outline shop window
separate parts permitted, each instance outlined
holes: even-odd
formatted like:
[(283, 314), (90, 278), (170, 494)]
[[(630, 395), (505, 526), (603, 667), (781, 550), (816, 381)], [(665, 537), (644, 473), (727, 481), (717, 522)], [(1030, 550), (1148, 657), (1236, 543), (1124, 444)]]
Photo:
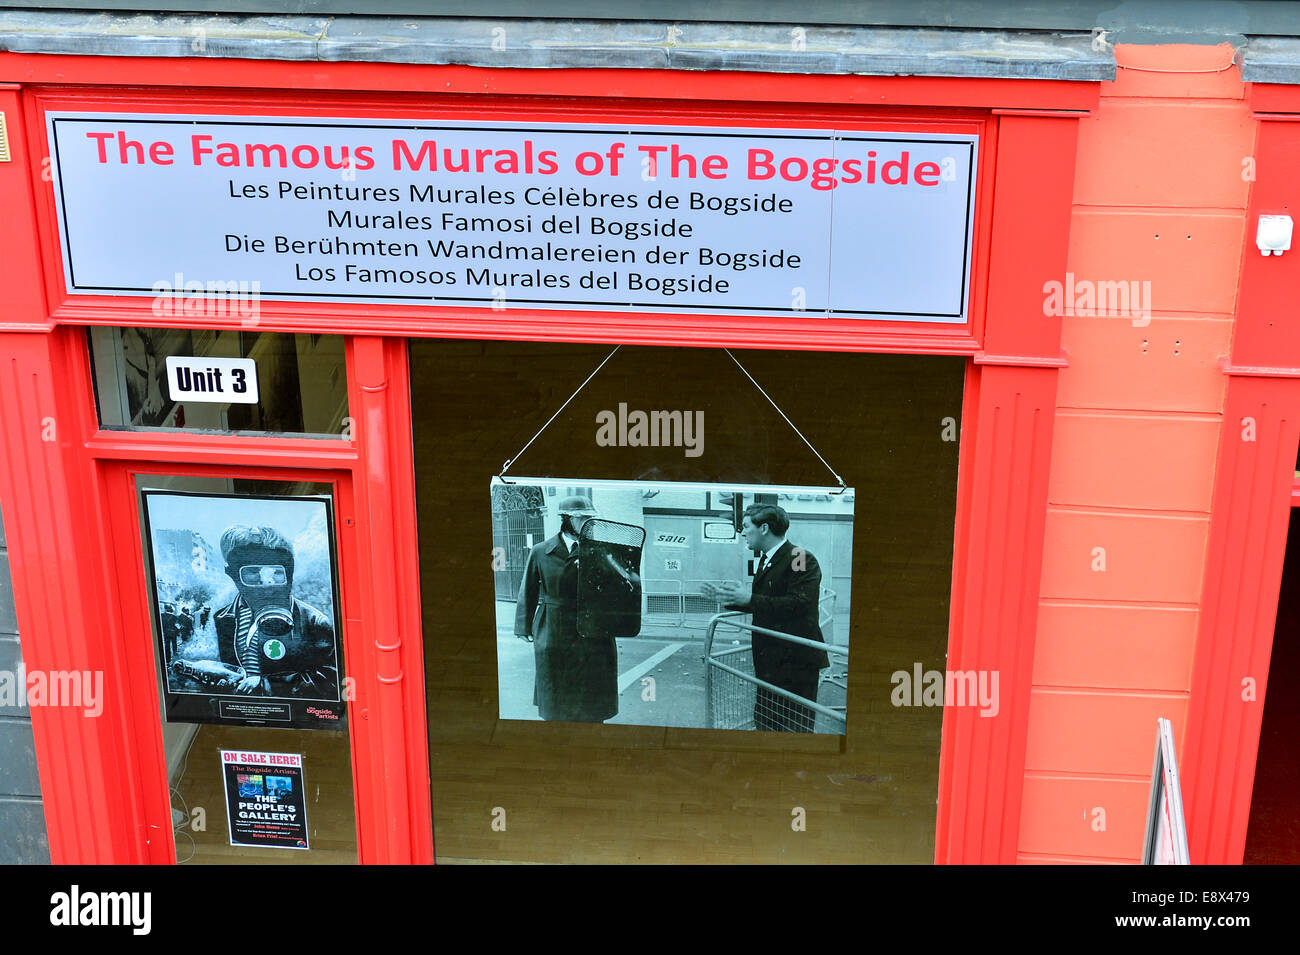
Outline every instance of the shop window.
[(268, 433), (333, 438), (350, 437), (343, 337), (317, 334), (287, 334), (246, 330), (207, 330), (94, 327), (88, 331), (101, 427), (112, 429)]
[[(612, 349), (603, 345), (419, 340), (410, 343), (419, 538), (435, 849), (438, 859), (556, 862), (931, 862), (934, 852), (942, 699), (919, 684), (945, 672), (964, 358), (765, 350), (732, 352), (772, 398), (770, 403), (722, 349), (622, 347), (549, 425), (548, 421)], [(731, 583), (754, 595), (772, 573), (785, 574), (809, 615), (786, 615), (760, 652), (759, 610), (735, 610), (720, 588)], [(576, 600), (536, 568), (540, 548), (578, 557)], [(754, 515), (789, 518), (770, 559), (750, 548)], [(545, 614), (578, 613), (566, 663), (557, 667), (544, 642), (565, 639), (563, 626), (539, 622)], [(662, 425), (691, 418), (693, 429), (634, 435), (636, 412), (656, 412)], [(770, 663), (773, 645), (805, 660), (790, 668)], [(810, 681), (794, 693), (788, 671), (810, 669)], [(602, 561), (603, 575), (584, 568), (584, 561)]]

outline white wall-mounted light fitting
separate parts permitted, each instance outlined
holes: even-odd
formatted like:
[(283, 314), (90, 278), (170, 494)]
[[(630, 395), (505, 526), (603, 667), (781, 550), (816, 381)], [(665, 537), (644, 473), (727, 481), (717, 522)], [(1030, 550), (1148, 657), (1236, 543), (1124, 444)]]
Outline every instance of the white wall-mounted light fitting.
[(1291, 217), (1287, 215), (1260, 215), (1258, 223), (1256, 241), (1257, 247), (1262, 255), (1280, 255), (1291, 247), (1293, 224)]

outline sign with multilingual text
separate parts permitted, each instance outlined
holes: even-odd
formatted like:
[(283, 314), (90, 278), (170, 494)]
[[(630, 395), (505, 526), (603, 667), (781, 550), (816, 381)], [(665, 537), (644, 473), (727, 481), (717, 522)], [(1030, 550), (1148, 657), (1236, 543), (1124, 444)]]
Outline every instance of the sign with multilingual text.
[(978, 136), (918, 132), (450, 122), (246, 116), (191, 116), (50, 111), (46, 118), (68, 293), (154, 297), (433, 305), (505, 310), (545, 309), (821, 317), (960, 324), (968, 318)]

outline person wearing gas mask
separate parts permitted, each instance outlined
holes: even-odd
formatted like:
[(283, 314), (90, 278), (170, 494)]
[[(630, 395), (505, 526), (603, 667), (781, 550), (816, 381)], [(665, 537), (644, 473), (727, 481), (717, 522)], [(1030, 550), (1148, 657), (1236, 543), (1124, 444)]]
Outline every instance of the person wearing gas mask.
[[(514, 630), (517, 636), (533, 643), (535, 668), (534, 702), (543, 720), (602, 722), (618, 714), (618, 648), (614, 634), (601, 632), (579, 633), (580, 535), (585, 522), (598, 515), (588, 497), (572, 495), (559, 503), (560, 532), (535, 546), (528, 553), (519, 592)], [(626, 571), (630, 580), (635, 572)]]
[(233, 525), (223, 532), (219, 546), (229, 575), (239, 590), (236, 598), (213, 614), (221, 662), (244, 674), (232, 686), (234, 694), (337, 699), (339, 678), (335, 653), (335, 636), (332, 621), (319, 610), (291, 596), (295, 557), (292, 545), (272, 527)]

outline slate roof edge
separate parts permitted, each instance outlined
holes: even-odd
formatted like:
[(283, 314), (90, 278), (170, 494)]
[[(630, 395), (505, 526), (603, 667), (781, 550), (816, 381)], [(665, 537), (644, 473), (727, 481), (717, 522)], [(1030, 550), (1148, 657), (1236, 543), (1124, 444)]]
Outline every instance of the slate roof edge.
[(199, 57), (343, 62), (348, 61), (550, 69), (585, 68), (720, 70), (831, 75), (907, 75), (1046, 79), (1091, 82), (1114, 79), (1115, 65), (1109, 46), (1084, 33), (856, 26), (791, 26), (764, 24), (586, 20), (275, 16), (217, 16), (197, 14), (128, 14), (0, 9), (0, 52), (158, 57)]

